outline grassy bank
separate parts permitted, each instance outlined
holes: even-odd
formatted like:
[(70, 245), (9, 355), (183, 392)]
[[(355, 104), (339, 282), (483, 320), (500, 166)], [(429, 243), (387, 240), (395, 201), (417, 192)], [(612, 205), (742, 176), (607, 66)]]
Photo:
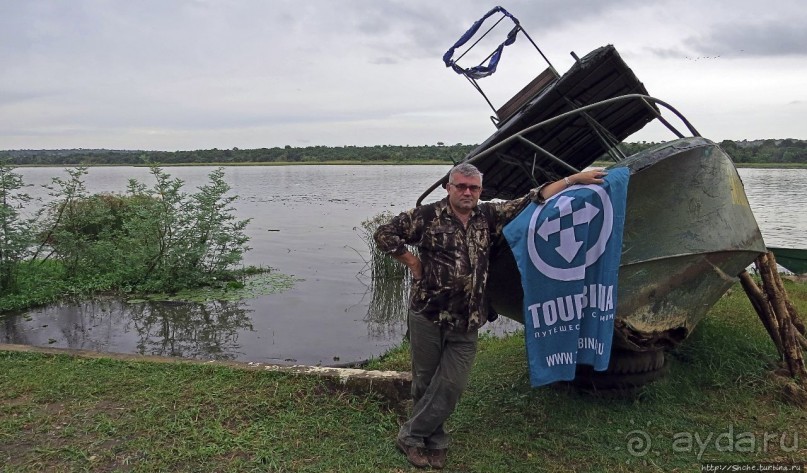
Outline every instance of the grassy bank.
[[(347, 472), (412, 471), (392, 443), (402, 413), (372, 395), (362, 396), (333, 391), (319, 381), (276, 374), (209, 366), (90, 360), (32, 354), (0, 353), (0, 472), (77, 471), (332, 471)], [(669, 376), (626, 398), (583, 393), (564, 387), (529, 388), (522, 337), (482, 340), (469, 389), (449, 425), (455, 439), (447, 471), (579, 472), (700, 471), (700, 462), (793, 462), (807, 459), (807, 409), (784, 402), (782, 380), (770, 374), (775, 364), (774, 348), (738, 286), (717, 304), (691, 337), (669, 355)], [(406, 369), (408, 362), (405, 347), (374, 363), (375, 368)], [(788, 282), (787, 288), (800, 313), (807, 313), (807, 286)]]

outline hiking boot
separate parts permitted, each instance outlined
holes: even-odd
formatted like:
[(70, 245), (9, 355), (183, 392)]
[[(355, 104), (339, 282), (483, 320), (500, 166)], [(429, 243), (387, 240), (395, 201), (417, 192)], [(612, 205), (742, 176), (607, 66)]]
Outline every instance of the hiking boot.
[(430, 466), (435, 469), (441, 469), (445, 467), (447, 459), (447, 449), (428, 449), (427, 457)]
[(407, 460), (413, 465), (419, 468), (425, 468), (430, 464), (422, 448), (413, 446), (406, 445), (401, 439), (396, 439), (396, 447), (405, 455)]

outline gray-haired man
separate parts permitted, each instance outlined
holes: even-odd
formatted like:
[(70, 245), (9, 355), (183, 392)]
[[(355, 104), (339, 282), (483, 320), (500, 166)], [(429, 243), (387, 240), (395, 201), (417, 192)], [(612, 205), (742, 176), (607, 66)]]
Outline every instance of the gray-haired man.
[[(414, 208), (395, 217), (387, 224), (380, 226), (374, 236), (379, 248), (408, 266), (413, 278), (408, 321), (411, 350), (413, 412), (397, 434), (396, 445), (414, 466), (440, 468), (445, 465), (449, 440), (444, 424), (455, 408), (466, 386), (476, 351), (478, 329), (489, 320), (488, 305), (485, 296), (491, 242), (501, 234), (503, 227), (519, 213), (530, 201), (541, 202), (572, 184), (602, 183), (603, 170), (588, 171), (533, 189), (522, 198), (496, 203), (478, 203), (482, 188), (482, 173), (471, 164), (464, 163), (454, 167), (449, 174), (446, 197), (440, 201)], [(418, 257), (408, 251), (406, 244), (418, 247)]]

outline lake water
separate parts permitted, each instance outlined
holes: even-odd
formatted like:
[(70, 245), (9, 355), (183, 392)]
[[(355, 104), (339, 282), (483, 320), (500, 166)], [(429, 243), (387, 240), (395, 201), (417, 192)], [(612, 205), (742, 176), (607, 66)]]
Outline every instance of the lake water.
[[(369, 277), (363, 272), (369, 251), (357, 228), (363, 221), (383, 211), (396, 213), (413, 206), (420, 193), (447, 172), (448, 166), (276, 166), (268, 167), (225, 167), (226, 179), (240, 198), (235, 205), (237, 218), (252, 218), (248, 233), (252, 250), (244, 257), (247, 264), (269, 266), (299, 279), (291, 290), (239, 302), (199, 304), (167, 303), (129, 304), (111, 298), (51, 306), (0, 319), (0, 342), (116, 352), (277, 363), (334, 364), (350, 363), (377, 356), (401, 341), (404, 332), (403, 311), (379, 311), (370, 288)], [(806, 248), (807, 219), (804, 215), (807, 197), (803, 192), (807, 170), (740, 169), (740, 174), (767, 245)], [(130, 177), (151, 186), (153, 182), (146, 168), (106, 167), (90, 169), (85, 181), (90, 192), (123, 192)], [(170, 174), (185, 181), (187, 193), (206, 182), (212, 167), (164, 168)], [(18, 168), (27, 183), (39, 186), (64, 173), (55, 168)], [(515, 323), (505, 320), (494, 323), (489, 329), (500, 333), (518, 328)], [(29, 193), (47, 198), (47, 192), (34, 186)], [(443, 197), (439, 189), (426, 202)]]

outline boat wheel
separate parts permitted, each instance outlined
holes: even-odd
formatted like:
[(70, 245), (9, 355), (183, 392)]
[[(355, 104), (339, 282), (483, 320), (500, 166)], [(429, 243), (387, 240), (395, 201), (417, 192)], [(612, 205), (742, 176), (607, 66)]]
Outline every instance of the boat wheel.
[(592, 366), (582, 365), (577, 367), (576, 376), (572, 384), (580, 388), (594, 390), (634, 389), (663, 377), (666, 372), (665, 365), (665, 358), (663, 350), (642, 352), (614, 349), (611, 354), (608, 370), (599, 372), (593, 370)]

